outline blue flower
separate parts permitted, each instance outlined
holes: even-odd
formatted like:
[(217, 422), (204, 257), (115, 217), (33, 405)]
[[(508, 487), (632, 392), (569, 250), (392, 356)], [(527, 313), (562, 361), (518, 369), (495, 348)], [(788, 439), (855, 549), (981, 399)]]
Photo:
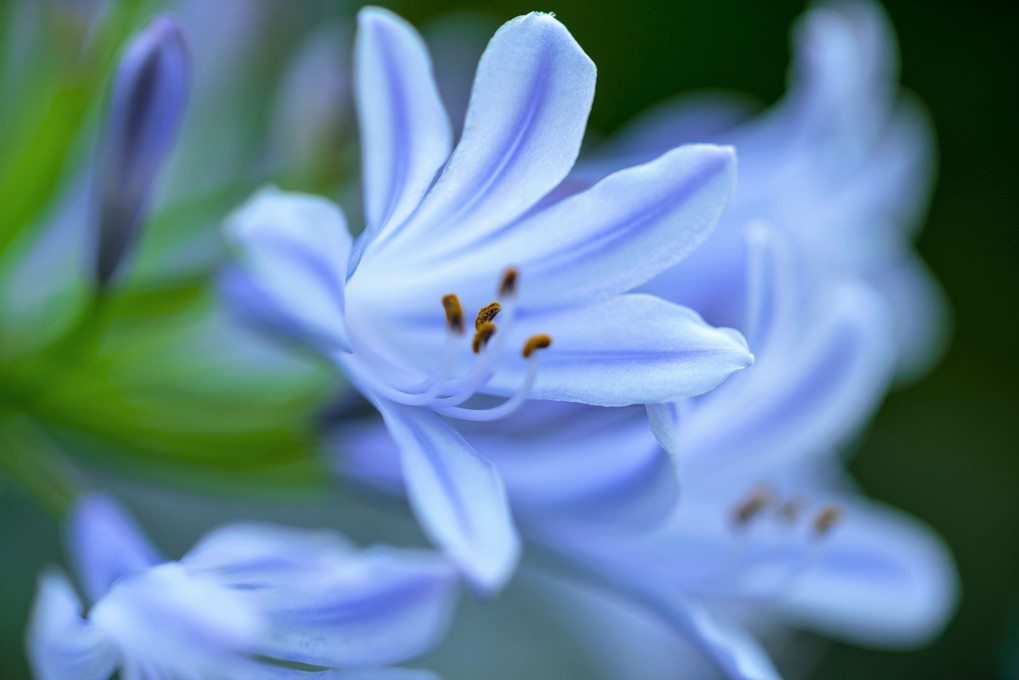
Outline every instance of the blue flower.
[(83, 604), (65, 575), (53, 569), (41, 577), (28, 635), (29, 658), (39, 680), (105, 680), (117, 669), (125, 680), (160, 677), (169, 680), (198, 677), (232, 679), (336, 678), (346, 680), (434, 680), (433, 674), (385, 667), (424, 653), (443, 635), (455, 599), (457, 575), (442, 559), (426, 553), (377, 547), (359, 552), (338, 534), (260, 525), (228, 525), (209, 534), (179, 562), (164, 562), (124, 512), (106, 497), (92, 496), (80, 500), (71, 517), (68, 535), (72, 558), (91, 605), (83, 617)]
[(705, 392), (752, 361), (743, 338), (732, 330), (708, 327), (695, 312), (655, 297), (628, 293), (682, 259), (708, 236), (729, 198), (735, 171), (732, 149), (706, 145), (676, 148), (649, 162), (614, 173), (584, 192), (550, 205), (541, 201), (564, 180), (576, 160), (594, 91), (595, 67), (562, 25), (549, 15), (535, 13), (510, 21), (495, 34), (479, 63), (463, 136), (453, 150), (449, 121), (440, 101), (423, 41), (409, 25), (386, 11), (370, 8), (360, 13), (355, 66), (357, 105), (362, 133), (366, 228), (355, 244), (340, 211), (327, 200), (266, 189), (233, 215), (226, 228), (240, 251), (240, 265), (226, 277), (232, 300), (261, 322), (307, 342), (334, 359), (380, 411), (399, 447), (410, 502), (424, 527), (483, 593), (497, 590), (512, 573), (520, 548), (498, 472), (447, 421), (488, 422), (507, 416), (532, 398), (613, 406), (663, 402)]
[[(570, 179), (570, 187), (585, 187), (615, 168), (649, 159), (677, 144), (699, 142), (732, 143), (741, 157), (739, 186), (713, 237), (681, 266), (643, 290), (692, 306), (713, 324), (738, 324), (744, 288), (742, 263), (735, 256), (747, 222), (764, 219), (810, 250), (810, 267), (817, 273), (853, 274), (867, 280), (894, 310), (899, 377), (915, 376), (933, 364), (944, 347), (947, 307), (942, 291), (911, 245), (923, 221), (933, 183), (936, 153), (930, 120), (920, 101), (897, 86), (898, 57), (892, 28), (879, 5), (865, 0), (823, 4), (802, 16), (793, 34), (794, 59), (787, 96), (772, 108), (753, 116), (755, 108), (732, 95), (687, 95), (650, 111), (580, 164)], [(717, 283), (714, 289), (701, 285), (706, 275)], [(728, 295), (715, 289), (724, 284)]]

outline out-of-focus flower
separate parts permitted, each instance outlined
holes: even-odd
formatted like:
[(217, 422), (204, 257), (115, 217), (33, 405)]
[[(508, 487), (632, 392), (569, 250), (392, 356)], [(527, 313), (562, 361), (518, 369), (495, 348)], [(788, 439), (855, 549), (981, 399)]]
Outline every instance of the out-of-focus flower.
[(894, 311), (899, 376), (915, 375), (932, 365), (945, 345), (947, 304), (937, 283), (913, 249), (912, 242), (922, 224), (933, 181), (935, 165), (934, 133), (922, 104), (898, 87), (898, 58), (893, 31), (880, 6), (867, 0), (849, 0), (817, 6), (801, 18), (793, 33), (794, 59), (787, 96), (772, 108), (754, 117), (748, 104), (732, 95), (691, 95), (653, 109), (581, 163), (565, 185), (576, 191), (616, 168), (650, 159), (676, 144), (701, 142), (732, 143), (740, 157), (739, 186), (714, 235), (691, 257), (644, 289), (691, 306), (712, 323), (735, 326), (742, 315), (745, 268), (737, 254), (746, 223), (764, 219), (811, 251), (805, 264), (817, 276), (858, 276), (871, 283)]
[(87, 611), (65, 575), (53, 569), (41, 577), (28, 637), (29, 657), (39, 680), (106, 680), (116, 669), (126, 678), (210, 678), (237, 679), (332, 678), (348, 680), (424, 680), (435, 676), (426, 672), (384, 668), (426, 652), (443, 635), (455, 600), (457, 574), (443, 559), (429, 553), (375, 547), (360, 552), (336, 533), (258, 525), (229, 525), (212, 532), (178, 562), (165, 562), (119, 507), (103, 496), (89, 496), (79, 501), (68, 524), (71, 555), (90, 602)]
[[(520, 550), (499, 474), (447, 421), (489, 422), (503, 418), (531, 399), (550, 399), (613, 406), (666, 401), (707, 391), (752, 361), (742, 336), (728, 329), (713, 329), (687, 308), (629, 291), (678, 262), (707, 236), (727, 201), (735, 177), (732, 149), (705, 145), (677, 148), (650, 162), (614, 173), (584, 192), (541, 210), (534, 207), (565, 178), (576, 159), (593, 95), (596, 69), (565, 28), (550, 15), (535, 13), (510, 21), (494, 35), (479, 63), (463, 137), (455, 149), (423, 42), (411, 26), (382, 9), (361, 12), (356, 51), (356, 91), (363, 146), (366, 230), (353, 244), (341, 211), (325, 200), (266, 189), (233, 215), (226, 228), (240, 250), (240, 265), (226, 277), (232, 301), (259, 321), (305, 341), (334, 359), (381, 413), (401, 450), (402, 471), (413, 508), (431, 539), (442, 545), (482, 593), (497, 590), (512, 572)], [(479, 309), (470, 335), (463, 329), (472, 309)]]
[(99, 147), (97, 180), (99, 197), (99, 231), (96, 273), (99, 283), (104, 286), (110, 281), (125, 254), (136, 240), (139, 226), (150, 200), (156, 178), (179, 127), (184, 110), (189, 83), (189, 67), (183, 39), (176, 23), (166, 15), (155, 19), (131, 41), (121, 59), (115, 79), (106, 129)]

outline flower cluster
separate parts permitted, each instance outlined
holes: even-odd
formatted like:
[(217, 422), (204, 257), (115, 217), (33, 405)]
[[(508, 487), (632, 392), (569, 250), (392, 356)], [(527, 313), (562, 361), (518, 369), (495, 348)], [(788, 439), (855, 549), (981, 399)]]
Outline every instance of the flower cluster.
[[(653, 111), (612, 140), (580, 154), (597, 78), (594, 64), (555, 16), (536, 12), (511, 20), (496, 32), (479, 60), (461, 137), (456, 141), (424, 40), (410, 24), (385, 9), (365, 8), (357, 15), (352, 93), (360, 134), (364, 225), (351, 224), (336, 202), (266, 185), (222, 220), (232, 257), (219, 274), (223, 298), (244, 325), (309, 354), (355, 390), (320, 419), (322, 450), (343, 488), (406, 503), (435, 551), (375, 547), (361, 552), (339, 534), (248, 523), (214, 529), (179, 561), (165, 561), (115, 502), (104, 496), (80, 494), (66, 515), (68, 546), (86, 601), (59, 570), (43, 573), (28, 631), (29, 657), (39, 680), (127, 678), (429, 678), (427, 672), (390, 668), (430, 651), (446, 633), (461, 582), (484, 601), (499, 597), (518, 570), (529, 575), (610, 676), (647, 679), (720, 672), (737, 680), (781, 678), (764, 641), (803, 629), (878, 647), (920, 644), (938, 633), (953, 611), (957, 585), (951, 558), (937, 537), (919, 522), (862, 497), (844, 472), (843, 455), (897, 380), (918, 375), (936, 359), (945, 316), (939, 289), (911, 247), (930, 181), (932, 139), (922, 107), (897, 90), (894, 41), (884, 15), (865, 0), (808, 10), (796, 30), (789, 94), (771, 109), (755, 114), (728, 96), (685, 97)], [(142, 31), (122, 56), (96, 166), (95, 278), (100, 304), (117, 284), (152, 201), (155, 180), (179, 124), (190, 79), (184, 38), (173, 20), (163, 16)]]

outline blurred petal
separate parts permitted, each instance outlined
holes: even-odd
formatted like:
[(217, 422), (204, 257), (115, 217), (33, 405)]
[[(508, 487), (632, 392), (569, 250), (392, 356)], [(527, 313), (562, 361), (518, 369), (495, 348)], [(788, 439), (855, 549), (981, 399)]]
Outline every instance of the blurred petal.
[(193, 577), (181, 564), (169, 563), (120, 579), (105, 597), (96, 604), (89, 616), (95, 626), (117, 642), (126, 676), (130, 677), (129, 669), (162, 669), (170, 677), (213, 677), (234, 678), (247, 677), (240, 672), (255, 665), (246, 655), (264, 635), (267, 622), (260, 611), (251, 604), (243, 594), (220, 587), (210, 579)]
[[(387, 10), (372, 7), (360, 10), (356, 50), (356, 75), (357, 101), (363, 148), (365, 203), (367, 225), (363, 244), (359, 243), (358, 254), (374, 238), (383, 236), (388, 226), (398, 226), (415, 209), (448, 157), (452, 146), (451, 127), (437, 89), (427, 48), (422, 39), (410, 24)], [(351, 270), (359, 257), (351, 259)]]
[(445, 560), (426, 552), (375, 547), (359, 552), (334, 532), (243, 524), (229, 526), (209, 534), (183, 561), (189, 569), (204, 572), (229, 587), (236, 588), (266, 614), (272, 630), (258, 648), (259, 653), (282, 660), (329, 667), (374, 666), (405, 661), (430, 649), (446, 630), (455, 600), (457, 580), (455, 572)]
[(283, 330), (326, 350), (351, 351), (344, 321), (345, 302), (344, 297), (345, 275), (351, 240), (343, 213), (327, 200), (309, 195), (282, 192), (270, 187), (262, 190), (229, 217), (226, 226), (227, 234), (239, 250), (240, 263), (228, 281), (228, 291), (235, 305), (263, 322), (283, 326)]
[(82, 618), (82, 605), (65, 576), (58, 571), (47, 571), (40, 579), (27, 634), (28, 657), (35, 677), (39, 680), (105, 680), (113, 674), (118, 657), (116, 648), (92, 623)]
[(941, 631), (956, 607), (958, 596), (958, 579), (948, 549), (928, 528), (899, 512), (871, 503), (847, 502), (843, 520), (826, 538), (816, 562), (799, 577), (781, 600), (781, 609), (797, 623), (853, 643), (887, 647), (924, 644)]
[(78, 501), (69, 516), (66, 535), (71, 560), (89, 599), (93, 602), (98, 601), (119, 578), (144, 570), (163, 561), (158, 552), (128, 514), (113, 499), (100, 495), (88, 495)]
[(415, 233), (416, 247), (429, 246), (446, 250), (456, 248), (515, 220), (564, 179), (577, 158), (594, 92), (596, 68), (564, 26), (549, 15), (535, 12), (508, 22), (495, 33), (479, 63), (463, 135), (448, 164), (406, 231)]
[[(753, 359), (741, 335), (730, 329), (712, 328), (691, 310), (648, 295), (632, 294), (613, 297), (593, 305), (521, 319), (512, 331), (522, 344), (527, 336), (546, 332), (553, 338), (553, 345), (538, 358), (539, 367), (532, 397), (608, 406), (619, 406), (670, 401), (711, 390), (733, 372), (748, 367)], [(527, 362), (514, 355), (502, 361), (490, 385), (493, 391), (512, 393), (522, 382)]]
[(891, 332), (891, 321), (884, 303), (868, 286), (847, 284), (828, 291), (818, 290), (796, 325), (788, 327), (786, 339), (768, 355), (763, 353), (753, 370), (715, 393), (706, 396), (683, 430), (682, 448), (706, 465), (718, 465), (720, 460), (738, 460), (757, 469), (773, 469), (802, 455), (823, 454), (858, 430), (879, 404), (891, 381), (895, 349)]
[(392, 435), (399, 445), (406, 485), (411, 505), (428, 536), (446, 551), (481, 595), (489, 595), (499, 590), (511, 576), (519, 558), (520, 542), (514, 526), (502, 481), (494, 467), (479, 455), (447, 424), (435, 412), (385, 403), (379, 408)]

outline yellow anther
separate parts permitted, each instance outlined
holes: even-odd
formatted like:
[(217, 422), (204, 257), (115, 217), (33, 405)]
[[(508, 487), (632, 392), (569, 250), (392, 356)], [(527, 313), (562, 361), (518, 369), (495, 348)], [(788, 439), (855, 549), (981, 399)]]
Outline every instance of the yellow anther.
[(733, 519), (734, 523), (741, 525), (745, 525), (755, 518), (758, 514), (773, 502), (773, 496), (769, 488), (762, 485), (753, 489), (747, 497), (736, 506)]
[(495, 333), (497, 328), (494, 323), (488, 322), (483, 324), (477, 329), (472, 342), (472, 349), (477, 355), (484, 348)]
[(442, 297), (442, 302), (445, 312), (449, 329), (459, 334), (464, 334), (463, 314), (461, 305), (458, 298), (455, 294), (450, 294)]
[(522, 355), (524, 358), (528, 358), (536, 351), (548, 348), (552, 343), (552, 338), (546, 334), (538, 334), (530, 337), (525, 343), (522, 349)]
[(478, 313), (474, 323), (476, 331), (483, 325), (494, 320), (501, 310), (501, 304), (498, 302), (492, 302), (481, 308)]
[(844, 513), (843, 508), (835, 504), (831, 504), (822, 508), (814, 520), (813, 527), (816, 536), (822, 537), (831, 531), (831, 530), (841, 519)]
[(498, 292), (501, 297), (506, 298), (515, 296), (519, 277), (519, 271), (514, 267), (508, 267), (504, 272), (499, 287)]

